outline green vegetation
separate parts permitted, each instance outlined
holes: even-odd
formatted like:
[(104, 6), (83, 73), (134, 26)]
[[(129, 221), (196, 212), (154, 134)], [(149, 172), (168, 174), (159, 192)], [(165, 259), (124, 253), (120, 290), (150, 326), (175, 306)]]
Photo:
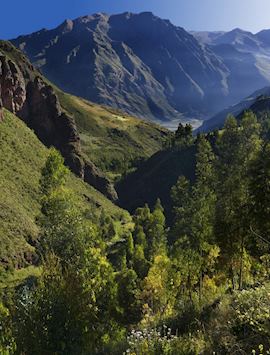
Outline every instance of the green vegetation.
[(149, 157), (162, 148), (164, 142), (169, 133), (168, 131), (153, 123), (144, 121), (124, 114), (111, 108), (102, 107), (77, 97), (66, 94), (56, 89), (62, 107), (70, 114), (74, 117), (80, 135), (83, 154), (85, 155), (99, 167), (104, 171), (108, 173), (111, 178), (127, 172), (138, 165), (141, 161)]
[[(33, 132), (19, 119), (7, 111), (4, 111), (4, 119), (0, 126), (0, 149), (1, 153), (0, 164), (0, 228), (1, 244), (0, 253), (1, 265), (8, 269), (9, 267), (11, 272), (14, 268), (20, 268), (36, 262), (35, 251), (35, 246), (38, 230), (35, 220), (40, 208), (40, 203), (39, 180), (41, 175), (41, 171), (47, 157), (48, 151), (37, 138)], [(108, 214), (118, 219), (121, 216), (128, 221), (129, 220), (128, 213), (120, 209), (108, 200), (100, 193), (71, 174), (68, 178), (67, 185), (76, 195), (76, 199), (80, 205), (96, 211), (106, 210)]]
[[(192, 138), (190, 132), (184, 129), (169, 149), (180, 153), (195, 150), (193, 180), (181, 175), (171, 190), (172, 208), (171, 213), (173, 217), (169, 228), (161, 202), (158, 198), (152, 208), (147, 205), (136, 209), (131, 219), (120, 220), (119, 213), (125, 213), (118, 208), (114, 214), (105, 206), (98, 214), (82, 200), (82, 191), (73, 185), (76, 180), (64, 166), (62, 156), (53, 148), (44, 150), (45, 154), (36, 183), (37, 204), (34, 223), (37, 230), (35, 250), (39, 258), (37, 262), (39, 268), (34, 276), (32, 269), (26, 272), (33, 275), (31, 281), (19, 282), (19, 277), (13, 276), (14, 287), (3, 288), (0, 297), (0, 348), (3, 354), (55, 354), (59, 355), (96, 354), (168, 355), (181, 354), (266, 354), (270, 348), (269, 223), (269, 144), (268, 136), (252, 113), (246, 113), (239, 123), (234, 117), (229, 117), (222, 131), (206, 136), (201, 135)], [(8, 120), (17, 120), (14, 116), (6, 114)]]

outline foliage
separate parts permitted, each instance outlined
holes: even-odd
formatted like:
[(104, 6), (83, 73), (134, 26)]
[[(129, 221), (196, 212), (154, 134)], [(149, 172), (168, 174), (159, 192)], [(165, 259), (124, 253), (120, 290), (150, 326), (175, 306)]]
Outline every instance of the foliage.
[[(11, 300), (4, 298), (0, 306), (0, 325), (6, 325), (0, 334), (0, 349), (7, 354), (15, 351), (19, 354), (127, 354), (139, 355), (146, 354), (253, 353), (262, 353), (270, 348), (269, 280), (270, 260), (268, 251), (269, 209), (269, 142), (253, 114), (247, 112), (240, 122), (229, 116), (223, 130), (212, 135), (192, 137), (189, 127), (180, 126), (175, 135), (178, 141), (177, 153), (187, 151), (191, 145), (196, 152), (195, 159), (194, 180), (181, 175), (171, 190), (173, 220), (168, 223), (161, 201), (157, 199), (151, 208), (147, 205), (136, 209), (131, 221), (128, 216), (116, 208), (117, 213), (108, 213), (108, 208), (101, 208), (99, 212), (83, 203), (77, 191), (70, 182), (74, 179), (69, 171), (65, 168), (63, 158), (55, 149), (45, 150), (36, 207), (38, 241), (34, 246), (39, 252), (40, 271), (32, 279), (18, 285)], [(10, 279), (16, 275), (10, 272)]]
[(217, 352), (230, 353), (237, 350), (240, 353), (252, 353), (253, 349), (257, 348), (259, 344), (265, 349), (270, 349), (270, 341), (269, 304), (269, 295), (270, 291), (269, 284), (266, 285), (234, 293), (232, 297), (228, 297), (223, 300), (212, 316), (212, 319), (209, 332), (212, 338), (213, 346)]
[(172, 329), (163, 324), (163, 326), (158, 329), (153, 329), (133, 330), (131, 332), (127, 337), (128, 347), (124, 353), (126, 355), (171, 355), (175, 354), (184, 355), (194, 355), (202, 352), (205, 348), (204, 340), (199, 338), (196, 339), (189, 336), (185, 337), (178, 337), (172, 334)]
[(12, 323), (10, 315), (10, 312), (8, 308), (4, 306), (4, 305), (0, 300), (0, 353), (4, 355), (9, 355), (14, 354), (14, 353), (16, 349), (16, 344), (13, 337), (12, 332)]

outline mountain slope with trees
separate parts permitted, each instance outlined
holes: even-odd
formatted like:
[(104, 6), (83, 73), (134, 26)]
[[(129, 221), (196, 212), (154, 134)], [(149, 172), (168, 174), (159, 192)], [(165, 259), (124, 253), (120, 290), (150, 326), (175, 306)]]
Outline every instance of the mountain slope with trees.
[[(148, 205), (136, 209), (132, 217), (132, 222), (117, 240), (116, 231), (107, 215), (102, 214), (95, 220), (91, 219), (84, 206), (74, 203), (76, 197), (67, 182), (69, 174), (62, 157), (55, 149), (50, 149), (41, 171), (39, 182), (40, 205), (36, 221), (39, 231), (39, 241), (37, 248), (40, 257), (40, 275), (35, 277), (35, 281), (16, 288), (12, 294), (5, 292), (0, 301), (0, 322), (4, 325), (0, 340), (0, 350), (9, 354), (35, 354), (39, 353), (80, 354), (181, 354), (212, 353), (229, 354), (233, 352), (261, 354), (270, 347), (269, 308), (269, 175), (269, 128), (265, 125), (261, 126), (254, 114), (247, 113), (238, 121), (233, 117), (228, 118), (222, 131), (217, 132), (214, 136), (197, 135), (193, 181), (181, 174), (171, 190), (172, 212), (173, 219), (169, 229), (159, 198), (151, 209)], [(179, 126), (178, 135), (168, 142), (168, 149), (183, 151), (195, 143), (189, 126)]]
[[(2, 123), (0, 121), (0, 149), (1, 153), (0, 164), (0, 203), (1, 207), (0, 218), (0, 236), (1, 240), (0, 257), (2, 267), (13, 269), (19, 269), (28, 265), (36, 264), (37, 260), (37, 256), (35, 250), (38, 234), (38, 229), (35, 219), (37, 217), (40, 206), (39, 182), (42, 168), (46, 160), (48, 153), (48, 149), (42, 144), (31, 130), (18, 118), (9, 112), (4, 110)], [(71, 174), (67, 182), (70, 189), (76, 194), (79, 205), (90, 210), (95, 210), (98, 214), (103, 208), (109, 214), (115, 217), (122, 214), (121, 210), (108, 200), (103, 195), (87, 184)]]

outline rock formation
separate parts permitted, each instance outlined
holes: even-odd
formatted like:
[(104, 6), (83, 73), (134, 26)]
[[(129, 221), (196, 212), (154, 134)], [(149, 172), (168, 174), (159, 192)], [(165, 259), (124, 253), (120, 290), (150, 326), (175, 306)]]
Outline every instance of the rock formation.
[(83, 179), (112, 200), (117, 200), (117, 195), (112, 185), (93, 163), (88, 161), (82, 157), (80, 145), (80, 140), (75, 123), (72, 117), (63, 112), (56, 94), (54, 90), (34, 68), (20, 52), (8, 42), (0, 41), (0, 119), (2, 119), (2, 106), (18, 116), (32, 129), (43, 143), (48, 147), (54, 146), (61, 152), (65, 159), (66, 164), (75, 174)]

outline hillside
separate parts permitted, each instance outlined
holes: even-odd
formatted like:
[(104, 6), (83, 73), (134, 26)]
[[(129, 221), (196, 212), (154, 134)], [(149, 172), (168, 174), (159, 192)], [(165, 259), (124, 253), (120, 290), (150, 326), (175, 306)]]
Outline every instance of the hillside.
[(152, 155), (162, 147), (163, 141), (169, 132), (159, 126), (125, 115), (120, 112), (93, 104), (82, 99), (65, 94), (46, 79), (31, 65), (25, 56), (8, 42), (0, 41), (0, 104), (24, 120), (29, 127), (33, 129), (40, 140), (48, 147), (52, 145), (61, 151), (69, 168), (77, 175), (111, 199), (116, 200), (117, 196), (110, 179), (135, 167), (139, 161)]
[[(187, 148), (173, 150), (169, 149), (158, 152), (149, 159), (144, 162), (136, 171), (126, 176), (118, 183), (116, 187), (119, 197), (120, 205), (132, 212), (138, 207), (142, 207), (146, 203), (153, 207), (159, 197), (167, 213), (171, 210), (171, 206), (170, 191), (173, 185), (175, 185), (179, 176), (183, 175), (192, 180), (193, 181), (195, 177), (195, 157), (196, 147), (192, 146)], [(133, 189), (129, 189), (131, 185)]]
[[(39, 212), (39, 192), (38, 190), (41, 171), (46, 159), (48, 150), (38, 139), (34, 133), (18, 118), (9, 112), (4, 110), (3, 120), (0, 124), (0, 236), (1, 240), (0, 257), (0, 263), (6, 266), (10, 264), (18, 268), (35, 262), (34, 246), (38, 231), (35, 223), (35, 219)], [(69, 179), (68, 186), (78, 197), (78, 203), (84, 208), (92, 208), (96, 211), (103, 209), (109, 214), (115, 217), (126, 216), (128, 219), (128, 214), (117, 207), (100, 193), (77, 177), (72, 174)]]
[(67, 94), (57, 89), (57, 92), (61, 105), (66, 112), (74, 118), (80, 138), (82, 153), (111, 178), (118, 176), (133, 168), (142, 160), (148, 158), (162, 148), (162, 145), (169, 133), (166, 129), (154, 124), (128, 115), (114, 109), (94, 104), (86, 100), (73, 96)]
[(25, 35), (12, 40), (14, 44), (28, 55), (32, 63), (43, 72), (46, 77), (65, 91), (83, 97), (92, 101), (114, 107), (137, 116), (155, 120), (167, 121), (184, 118), (198, 118), (220, 109), (229, 92), (227, 82), (228, 70), (216, 55), (208, 48), (204, 47), (191, 35), (182, 28), (175, 26), (167, 20), (163, 20), (149, 12), (139, 14), (127, 13), (116, 15), (97, 14), (78, 18), (74, 20), (67, 20), (55, 29), (49, 30), (44, 29), (29, 35)]
[(258, 90), (243, 100), (236, 104), (227, 108), (216, 114), (208, 120), (204, 121), (202, 125), (195, 131), (198, 132), (209, 132), (213, 130), (222, 128), (226, 119), (229, 114), (233, 115), (236, 117), (244, 111), (249, 109), (253, 110), (252, 105), (261, 97), (269, 97), (270, 93), (270, 89), (269, 87), (265, 87), (264, 89)]

